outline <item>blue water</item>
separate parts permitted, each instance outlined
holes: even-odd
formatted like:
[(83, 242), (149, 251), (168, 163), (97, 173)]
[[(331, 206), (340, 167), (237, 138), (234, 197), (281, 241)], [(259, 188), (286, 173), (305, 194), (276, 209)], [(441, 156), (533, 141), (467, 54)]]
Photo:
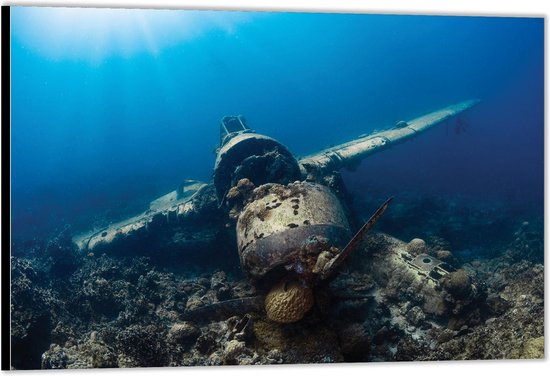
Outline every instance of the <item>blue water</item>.
[(145, 209), (147, 202), (173, 189), (184, 179), (210, 180), (222, 116), (242, 113), (254, 130), (278, 139), (297, 155), (306, 155), (320, 149), (472, 97), (484, 101), (464, 117), (469, 122), (466, 132), (457, 134), (452, 126), (439, 127), (418, 138), (365, 160), (356, 171), (343, 173), (351, 191), (393, 195), (414, 191), (526, 205), (542, 212), (543, 199), (544, 63), (544, 19), (326, 14), (113, 10), (114, 18), (83, 9), (57, 17), (52, 9), (12, 8), (12, 126), (12, 229), (14, 238), (40, 236), (68, 224), (83, 230), (99, 218), (114, 220)]

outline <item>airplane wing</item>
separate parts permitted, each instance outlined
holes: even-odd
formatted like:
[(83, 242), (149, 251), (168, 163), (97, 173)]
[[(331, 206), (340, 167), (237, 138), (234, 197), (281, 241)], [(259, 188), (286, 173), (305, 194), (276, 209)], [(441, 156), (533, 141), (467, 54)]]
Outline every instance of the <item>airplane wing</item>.
[(214, 210), (218, 207), (213, 192), (213, 186), (202, 182), (187, 180), (178, 191), (173, 191), (151, 202), (148, 210), (143, 213), (117, 223), (111, 224), (103, 228), (74, 236), (73, 240), (81, 251), (95, 253), (106, 252), (110, 253), (114, 250), (121, 252), (133, 249), (132, 253), (136, 253), (139, 248), (161, 244), (191, 244), (206, 240), (214, 236), (213, 234), (204, 234), (195, 226), (205, 230), (214, 228), (210, 226), (199, 226), (196, 220), (198, 213), (204, 214), (204, 210), (210, 209)]
[(312, 173), (316, 175), (330, 172), (348, 166), (352, 166), (358, 163), (367, 156), (413, 137), (467, 110), (477, 104), (479, 100), (474, 99), (452, 105), (417, 118), (407, 122), (403, 121), (398, 122), (393, 128), (360, 137), (354, 140), (332, 147), (328, 148), (309, 156), (300, 159), (299, 163), (306, 173)]

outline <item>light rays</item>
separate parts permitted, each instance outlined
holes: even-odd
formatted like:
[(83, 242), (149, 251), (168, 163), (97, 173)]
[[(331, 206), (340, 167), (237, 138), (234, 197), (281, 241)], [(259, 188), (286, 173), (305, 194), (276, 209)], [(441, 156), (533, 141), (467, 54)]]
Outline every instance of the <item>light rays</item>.
[(221, 30), (227, 33), (232, 33), (236, 24), (251, 17), (251, 13), (233, 12), (221, 12), (169, 10), (123, 9), (95, 8), (63, 8), (17, 7), (13, 9), (12, 32), (19, 42), (50, 59), (57, 60), (86, 60), (96, 64), (113, 55), (131, 57), (139, 53), (146, 53), (157, 56), (162, 49), (195, 37), (214, 29)]

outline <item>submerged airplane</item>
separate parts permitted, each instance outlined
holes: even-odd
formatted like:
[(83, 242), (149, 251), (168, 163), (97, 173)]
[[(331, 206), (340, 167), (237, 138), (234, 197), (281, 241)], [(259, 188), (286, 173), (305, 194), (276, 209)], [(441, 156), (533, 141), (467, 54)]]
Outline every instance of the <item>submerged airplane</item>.
[[(283, 145), (272, 138), (257, 133), (249, 128), (243, 116), (227, 116), (222, 119), (220, 127), (220, 143), (214, 168), (213, 179), (210, 183), (188, 180), (177, 189), (151, 202), (148, 210), (139, 215), (103, 228), (77, 235), (73, 239), (82, 252), (100, 254), (172, 254), (174, 262), (184, 262), (189, 252), (206, 252), (215, 257), (215, 250), (221, 246), (231, 248), (238, 253), (242, 268), (254, 283), (267, 291), (266, 310), (271, 319), (281, 322), (291, 322), (299, 320), (307, 310), (287, 318), (276, 304), (278, 295), (288, 294), (290, 289), (296, 289), (306, 301), (311, 297), (311, 290), (333, 276), (338, 267), (388, 206), (389, 199), (354, 236), (350, 209), (346, 202), (345, 189), (337, 171), (345, 167), (352, 167), (371, 155), (414, 137), (466, 111), (477, 104), (479, 100), (467, 100), (408, 121), (400, 121), (391, 128), (370, 134), (298, 159)], [(407, 265), (412, 273), (435, 285), (440, 278), (453, 269), (441, 261), (429, 256), (408, 254), (402, 241), (389, 237), (388, 253), (396, 255), (392, 260)]]

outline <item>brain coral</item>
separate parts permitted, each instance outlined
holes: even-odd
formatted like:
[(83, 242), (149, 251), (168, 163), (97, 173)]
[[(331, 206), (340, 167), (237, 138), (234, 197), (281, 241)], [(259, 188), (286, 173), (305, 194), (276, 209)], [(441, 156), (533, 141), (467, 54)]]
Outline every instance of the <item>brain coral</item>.
[(415, 238), (410, 241), (406, 246), (406, 250), (410, 253), (414, 255), (418, 255), (420, 254), (427, 253), (427, 249), (425, 241), (421, 239), (417, 238)]
[(282, 281), (273, 287), (266, 297), (265, 302), (265, 306), (268, 318), (279, 323), (291, 323), (300, 320), (309, 310), (313, 305), (314, 299), (311, 289), (296, 281), (286, 283)]

